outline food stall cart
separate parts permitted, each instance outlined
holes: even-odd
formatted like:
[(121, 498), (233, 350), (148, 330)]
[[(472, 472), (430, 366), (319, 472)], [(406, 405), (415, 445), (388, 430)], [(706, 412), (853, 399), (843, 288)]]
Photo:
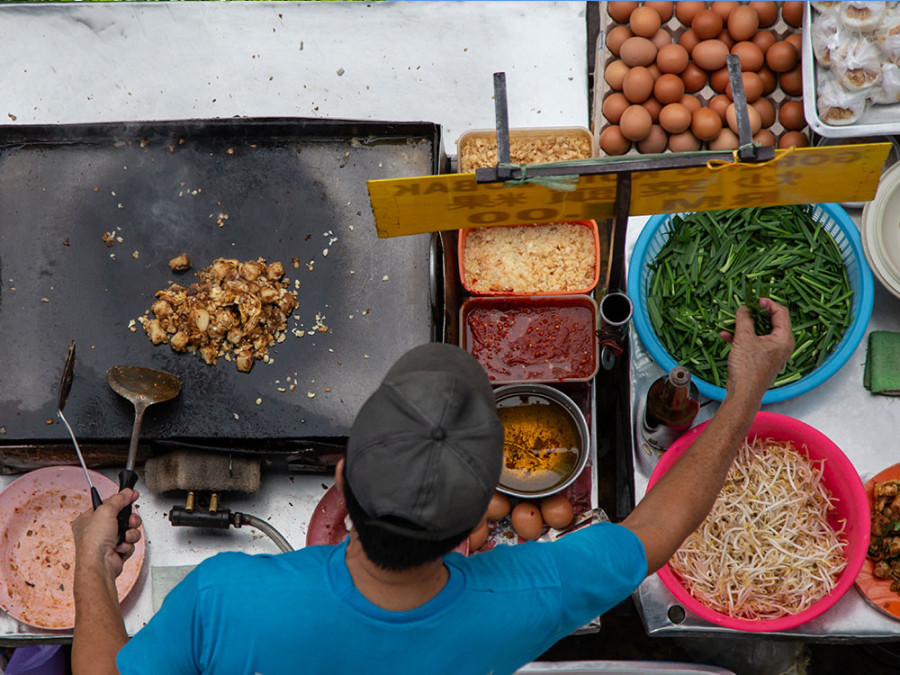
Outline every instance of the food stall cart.
[[(545, 3), (539, 25), (527, 3), (498, 6), (487, 4), (177, 3), (138, 5), (6, 5), (0, 30), (14, 60), (2, 75), (7, 106), (0, 161), (5, 204), (15, 204), (0, 232), (3, 353), (14, 354), (3, 374), (0, 489), (11, 485), (25, 470), (77, 461), (64, 427), (56, 421), (56, 392), (70, 339), (78, 339), (75, 378), (65, 413), (91, 464), (113, 480), (124, 462), (134, 412), (105, 384), (106, 369), (120, 362), (169, 370), (183, 379), (181, 397), (148, 411), (143, 427), (140, 461), (174, 443), (227, 457), (256, 457), (262, 464), (261, 490), (220, 494), (220, 508), (260, 517), (298, 547), (304, 545), (311, 516), (333, 479), (330, 473), (356, 411), (396, 356), (407, 347), (440, 337), (442, 268), (433, 236), (377, 241), (364, 181), (445, 171), (447, 146), (466, 128), (491, 126), (491, 73), (499, 67), (515, 75), (509, 92), (520, 100), (513, 119), (524, 126), (588, 124), (584, 6), (566, 3)], [(165, 262), (188, 251), (196, 271), (217, 256), (283, 258), (287, 278), (299, 282), (297, 316), (282, 341), (246, 375), (224, 360), (210, 367), (195, 356), (152, 345), (137, 321), (150, 306), (155, 292), (181, 279)], [(152, 615), (166, 593), (192, 566), (219, 551), (276, 552), (277, 546), (257, 529), (217, 530), (172, 527), (167, 517), (171, 507), (184, 505), (185, 491), (151, 494), (144, 488), (140, 507), (147, 546), (141, 574), (123, 606), (127, 631), (136, 632)], [(68, 641), (71, 631), (33, 628), (4, 613), (0, 615), (0, 645)], [(548, 40), (542, 54), (522, 55), (517, 44)]]

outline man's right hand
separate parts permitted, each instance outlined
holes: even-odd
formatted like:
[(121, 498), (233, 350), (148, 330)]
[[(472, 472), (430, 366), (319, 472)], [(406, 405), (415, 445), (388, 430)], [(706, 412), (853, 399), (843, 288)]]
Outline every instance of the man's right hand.
[(782, 305), (768, 298), (761, 298), (758, 304), (771, 315), (772, 331), (765, 335), (755, 335), (754, 323), (749, 310), (746, 306), (739, 307), (736, 314), (735, 331), (733, 335), (726, 332), (721, 333), (721, 337), (732, 344), (728, 360), (728, 377), (726, 389), (731, 396), (745, 396), (759, 401), (771, 385), (790, 357), (794, 347), (794, 343), (788, 310)]

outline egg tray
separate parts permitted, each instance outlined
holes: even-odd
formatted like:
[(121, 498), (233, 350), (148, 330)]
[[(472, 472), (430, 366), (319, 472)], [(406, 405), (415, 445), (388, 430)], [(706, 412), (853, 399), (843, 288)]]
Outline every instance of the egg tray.
[(808, 3), (804, 6), (802, 69), (804, 91), (807, 95), (804, 105), (805, 115), (811, 128), (822, 137), (848, 139), (869, 136), (887, 136), (900, 135), (900, 104), (874, 106), (869, 102), (865, 111), (855, 123), (846, 125), (830, 125), (820, 119), (817, 106), (816, 83), (819, 66), (816, 62), (813, 51), (810, 29), (818, 14)]
[[(600, 8), (600, 26), (595, 48), (594, 91), (592, 105), (592, 129), (594, 133), (594, 156), (603, 157), (608, 155), (599, 147), (600, 133), (610, 124), (602, 114), (602, 104), (608, 94), (614, 91), (604, 79), (605, 67), (618, 58), (606, 49), (605, 40), (608, 31), (619, 24), (608, 15), (605, 1)], [(803, 101), (803, 96), (792, 96), (787, 94), (778, 86), (772, 93), (766, 96), (775, 107), (776, 111), (776, 121), (768, 128), (778, 139), (785, 130), (777, 118), (777, 113), (782, 103), (789, 100)], [(780, 15), (779, 7), (779, 18), (775, 24), (765, 29), (771, 31), (779, 40), (783, 40), (787, 35), (801, 31), (784, 22)], [(668, 31), (675, 43), (687, 29), (673, 14), (672, 18), (660, 26)], [(706, 108), (711, 98), (717, 94), (707, 81), (706, 85), (694, 94)], [(625, 156), (641, 156), (634, 142)], [(809, 125), (803, 131), (812, 143)], [(708, 150), (708, 143), (702, 143), (701, 149)], [(804, 92), (808, 88), (804, 80)], [(672, 153), (666, 148), (665, 153)]]

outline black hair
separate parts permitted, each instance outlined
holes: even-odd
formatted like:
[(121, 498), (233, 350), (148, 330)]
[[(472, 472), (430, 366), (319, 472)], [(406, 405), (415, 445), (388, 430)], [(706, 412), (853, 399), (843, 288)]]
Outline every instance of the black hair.
[[(410, 569), (443, 557), (461, 543), (470, 534), (468, 530), (444, 539), (431, 541), (412, 538), (390, 531), (367, 522), (370, 517), (355, 498), (344, 471), (344, 496), (348, 512), (358, 535), (360, 543), (367, 557), (378, 566), (387, 570), (398, 571)], [(401, 518), (393, 518), (392, 523), (415, 528), (415, 525)]]

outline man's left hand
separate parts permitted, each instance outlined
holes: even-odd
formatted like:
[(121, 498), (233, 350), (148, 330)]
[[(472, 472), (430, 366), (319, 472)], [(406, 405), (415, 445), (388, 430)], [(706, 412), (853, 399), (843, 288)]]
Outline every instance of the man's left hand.
[(81, 514), (72, 524), (75, 541), (77, 566), (103, 567), (114, 579), (122, 572), (124, 562), (133, 554), (136, 544), (141, 538), (140, 530), (141, 518), (136, 512), (132, 512), (129, 522), (129, 528), (125, 534), (125, 541), (117, 545), (118, 527), (117, 514), (124, 508), (138, 500), (139, 492), (127, 488), (110, 497), (95, 510), (89, 510)]

